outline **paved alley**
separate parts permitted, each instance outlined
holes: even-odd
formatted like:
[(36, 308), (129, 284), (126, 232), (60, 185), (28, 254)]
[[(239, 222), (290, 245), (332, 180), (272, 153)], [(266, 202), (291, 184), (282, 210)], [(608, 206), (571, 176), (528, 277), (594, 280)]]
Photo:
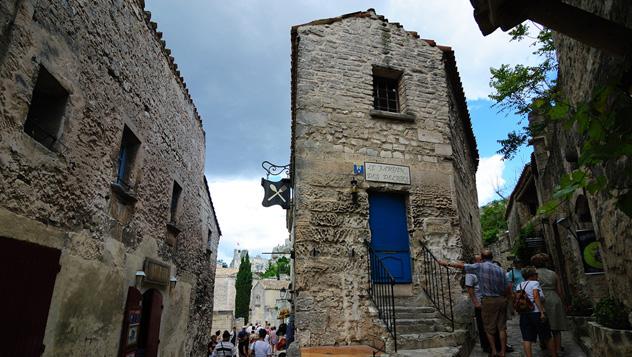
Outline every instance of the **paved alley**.
[[(519, 318), (516, 314), (513, 319), (508, 321), (507, 326), (509, 344), (513, 346), (514, 352), (506, 354), (508, 356), (524, 356), (522, 345), (522, 341), (519, 324)], [(567, 357), (585, 357), (587, 356), (575, 341), (573, 340), (570, 332), (562, 332), (562, 345), (565, 350), (562, 356)], [(482, 351), (482, 350), (478, 341), (470, 356), (471, 357), (487, 357), (489, 354)], [(534, 357), (539, 357), (550, 356), (547, 352), (542, 351), (537, 343), (533, 349)]]

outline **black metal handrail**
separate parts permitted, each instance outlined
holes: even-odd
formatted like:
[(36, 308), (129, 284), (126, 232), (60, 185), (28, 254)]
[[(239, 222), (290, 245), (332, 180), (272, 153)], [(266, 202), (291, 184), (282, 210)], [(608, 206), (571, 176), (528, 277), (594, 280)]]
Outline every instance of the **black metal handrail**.
[[(450, 279), (450, 270), (446, 267), (439, 265), (438, 260), (426, 246), (423, 242), (421, 242), (422, 250), (423, 273), (425, 280), (425, 284), (423, 284), (423, 289), (439, 313), (451, 322), (452, 331), (454, 331), (454, 323), (453, 304)], [(445, 274), (446, 279), (442, 278)]]
[(394, 290), (395, 281), (389, 271), (373, 250), (369, 242), (365, 240), (365, 244), (368, 251), (368, 269), (369, 293), (373, 301), (377, 308), (379, 316), (385, 324), (387, 329), (393, 338), (395, 351), (397, 353), (397, 344), (396, 321), (395, 309)]

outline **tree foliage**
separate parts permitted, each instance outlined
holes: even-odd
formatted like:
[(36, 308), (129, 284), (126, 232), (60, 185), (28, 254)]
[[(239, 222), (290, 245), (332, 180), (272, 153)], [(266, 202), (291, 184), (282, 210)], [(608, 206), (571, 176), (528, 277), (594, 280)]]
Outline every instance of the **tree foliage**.
[(484, 244), (487, 245), (494, 242), (498, 239), (499, 235), (507, 230), (507, 222), (505, 219), (505, 213), (507, 202), (507, 200), (495, 200), (480, 208), (481, 213), (480, 218), (482, 235)]
[(236, 278), (235, 287), (236, 291), (235, 298), (235, 318), (244, 317), (247, 323), (249, 320), (249, 310), (250, 298), (252, 287), (252, 275), (250, 259), (247, 253), (241, 260), (238, 272)]
[[(529, 29), (524, 23), (515, 27), (510, 33), (513, 41), (520, 41), (530, 37), (532, 41), (531, 46), (536, 48), (533, 54), (541, 57), (541, 62), (532, 66), (519, 64), (514, 66), (504, 64), (499, 68), (490, 68), (491, 75), (490, 84), (493, 90), (489, 97), (495, 101), (501, 112), (512, 112), (518, 115), (523, 116), (536, 109), (537, 105), (541, 106), (543, 101), (552, 102), (557, 95), (556, 79), (558, 66), (553, 43), (552, 33), (548, 28), (541, 29), (535, 37), (530, 36)], [(523, 125), (520, 130), (510, 132), (506, 139), (499, 140), (501, 147), (498, 153), (502, 154), (504, 159), (512, 159), (520, 147), (527, 143), (532, 134), (533, 129), (527, 125)], [(522, 124), (522, 120), (518, 124)]]
[(617, 207), (629, 216), (632, 216), (632, 191), (626, 178), (632, 177), (632, 164), (628, 161), (632, 154), (632, 100), (626, 89), (618, 83), (593, 88), (592, 97), (582, 102), (571, 104), (558, 89), (556, 81), (558, 65), (551, 30), (541, 28), (536, 37), (530, 36), (528, 27), (522, 23), (511, 31), (512, 40), (533, 39), (532, 45), (537, 49), (533, 52), (541, 58), (541, 62), (533, 66), (517, 65), (513, 66), (503, 65), (498, 69), (491, 68), (490, 86), (495, 90), (490, 97), (502, 111), (510, 110), (519, 115), (524, 115), (534, 112), (543, 117), (544, 121), (538, 125), (524, 126), (519, 130), (510, 132), (506, 139), (498, 140), (502, 148), (498, 151), (506, 159), (511, 159), (520, 147), (529, 141), (531, 137), (538, 135), (550, 125), (561, 125), (566, 130), (573, 130), (577, 133), (579, 149), (578, 167), (563, 176), (555, 190), (553, 199), (543, 205), (538, 212), (546, 215), (552, 213), (561, 203), (570, 199), (576, 191), (581, 189), (592, 193), (603, 192), (615, 200)]
[(273, 277), (279, 278), (282, 274), (289, 275), (290, 273), (290, 260), (286, 257), (281, 257), (274, 262), (275, 263), (270, 263), (268, 267), (265, 272), (260, 276), (263, 278), (275, 278)]

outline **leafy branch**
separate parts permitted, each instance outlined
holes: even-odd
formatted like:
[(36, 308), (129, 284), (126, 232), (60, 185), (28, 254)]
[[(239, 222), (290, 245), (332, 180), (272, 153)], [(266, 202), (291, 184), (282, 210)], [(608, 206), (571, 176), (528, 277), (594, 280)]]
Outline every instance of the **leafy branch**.
[[(499, 152), (506, 159), (512, 159), (520, 147), (528, 142), (530, 138), (541, 134), (549, 125), (559, 123), (567, 130), (574, 129), (579, 137), (578, 167), (561, 178), (551, 200), (538, 209), (541, 214), (550, 214), (559, 206), (570, 199), (577, 190), (585, 190), (591, 193), (604, 192), (616, 200), (618, 208), (632, 217), (632, 191), (629, 187), (629, 179), (632, 175), (631, 164), (627, 158), (632, 157), (632, 110), (632, 100), (626, 91), (614, 85), (605, 86), (594, 90), (594, 95), (590, 100), (573, 105), (559, 91), (556, 80), (558, 67), (552, 33), (549, 29), (543, 28), (533, 37), (527, 25), (521, 24), (511, 31), (512, 40), (519, 41), (528, 38), (532, 40), (531, 46), (535, 47), (534, 54), (541, 58), (541, 62), (533, 66), (519, 65), (512, 66), (504, 65), (497, 69), (491, 68), (490, 86), (495, 90), (489, 97), (495, 101), (500, 111), (511, 111), (522, 116), (534, 112), (545, 119), (540, 123), (522, 126), (521, 129), (508, 133), (507, 138), (498, 141), (501, 145)], [(615, 174), (605, 175), (615, 169)]]

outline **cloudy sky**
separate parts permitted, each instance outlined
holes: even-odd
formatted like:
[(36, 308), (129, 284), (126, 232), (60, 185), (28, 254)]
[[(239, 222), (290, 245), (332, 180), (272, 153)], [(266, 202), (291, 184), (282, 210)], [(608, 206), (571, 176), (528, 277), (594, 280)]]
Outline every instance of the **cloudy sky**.
[(206, 133), (206, 173), (223, 235), (220, 245), (219, 257), (228, 261), (237, 245), (255, 252), (265, 252), (286, 239), (285, 212), (278, 206), (267, 208), (261, 207), (262, 191), (259, 180), (264, 174), (260, 163), (265, 160), (285, 165), (289, 160), (290, 130), (290, 26), (314, 20), (372, 8), (392, 22), (400, 22), (408, 31), (417, 31), (422, 38), (434, 39), (437, 43), (451, 46), (454, 50), (465, 91), (481, 158), (477, 175), (479, 203), (483, 204), (495, 198), (494, 188), (503, 187), (509, 193), (528, 158), (528, 150), (523, 150), (513, 161), (503, 162), (496, 153), (500, 146), (495, 142), (516, 126), (517, 118), (498, 113), (489, 100), (489, 68), (505, 63), (530, 63), (535, 61), (527, 44), (510, 42), (507, 35), (499, 31), (487, 37), (481, 35), (473, 19), (469, 0), (394, 0), (390, 1), (328, 0), (185, 0), (146, 0), (146, 5), (173, 54), (203, 119)]

